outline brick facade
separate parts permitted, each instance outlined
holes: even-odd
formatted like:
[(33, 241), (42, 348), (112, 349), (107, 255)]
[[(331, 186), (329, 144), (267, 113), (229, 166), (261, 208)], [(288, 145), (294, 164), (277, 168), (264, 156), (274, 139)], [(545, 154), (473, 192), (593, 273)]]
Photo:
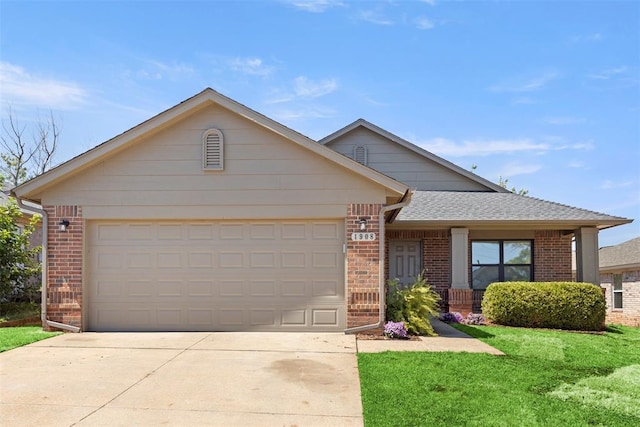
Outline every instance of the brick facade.
[[(375, 204), (353, 204), (348, 206), (346, 225), (347, 245), (347, 251), (346, 255), (347, 261), (347, 327), (349, 328), (377, 323), (379, 319), (380, 296), (379, 291), (380, 270), (379, 257), (379, 212), (383, 205)], [(359, 220), (363, 218), (367, 220), (366, 232), (376, 233), (376, 241), (355, 241), (351, 240), (351, 234), (360, 231)]]
[(622, 271), (616, 274), (622, 274), (622, 309), (613, 309), (613, 273), (601, 273), (601, 285), (604, 289), (607, 307), (606, 323), (613, 323), (631, 326), (640, 327), (640, 270), (634, 270), (630, 271)]
[[(78, 206), (44, 206), (48, 215), (47, 270), (47, 316), (49, 320), (74, 326), (81, 327), (82, 320), (83, 240), (83, 228), (82, 209)], [(68, 220), (70, 224), (65, 232), (60, 230), (61, 220)], [(42, 326), (48, 328), (46, 324)]]
[(533, 257), (534, 267), (534, 280), (539, 282), (556, 281), (572, 281), (572, 235), (563, 235), (561, 231), (555, 230), (540, 230), (535, 232), (534, 243), (534, 253)]
[[(388, 230), (386, 234), (387, 240), (422, 240), (422, 261), (428, 283), (439, 293), (442, 299), (441, 306), (443, 311), (451, 311), (470, 312), (473, 306), (473, 311), (480, 311), (480, 303), (483, 291), (462, 290), (451, 291), (451, 266), (450, 262), (451, 252), (451, 241), (450, 230)], [(533, 256), (535, 281), (572, 281), (571, 265), (572, 247), (572, 235), (565, 235), (559, 230), (539, 230), (534, 233)], [(388, 280), (389, 268), (389, 252), (388, 244), (385, 250), (385, 270)], [(469, 259), (471, 259), (471, 238), (469, 238)], [(471, 265), (469, 265), (469, 278), (472, 277)]]

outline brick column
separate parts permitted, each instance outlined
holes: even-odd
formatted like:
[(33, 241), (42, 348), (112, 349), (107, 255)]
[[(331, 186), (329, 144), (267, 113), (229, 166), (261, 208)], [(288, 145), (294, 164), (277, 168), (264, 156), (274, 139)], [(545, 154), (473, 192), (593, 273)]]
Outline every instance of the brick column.
[[(378, 216), (382, 205), (376, 204), (353, 204), (348, 206), (346, 230), (347, 244), (347, 251), (346, 255), (347, 261), (347, 327), (349, 328), (377, 323), (379, 317), (380, 298), (379, 291), (380, 269), (379, 247), (380, 241)], [(366, 232), (376, 233), (376, 241), (355, 241), (351, 240), (351, 233), (360, 232), (359, 220), (363, 218), (367, 220)]]
[[(82, 317), (82, 285), (83, 251), (83, 228), (82, 209), (78, 206), (45, 206), (44, 208), (48, 214), (47, 241), (47, 316), (49, 320), (74, 326), (81, 327)], [(60, 231), (60, 223), (64, 220), (70, 221), (66, 231)], [(50, 329), (46, 325), (42, 325), (46, 329)]]

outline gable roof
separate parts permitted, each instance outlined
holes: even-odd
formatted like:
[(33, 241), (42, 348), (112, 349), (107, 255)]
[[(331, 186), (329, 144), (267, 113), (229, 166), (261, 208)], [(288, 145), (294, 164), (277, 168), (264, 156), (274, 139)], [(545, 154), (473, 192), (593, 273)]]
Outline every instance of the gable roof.
[(429, 222), (433, 224), (442, 223), (449, 226), (474, 224), (475, 225), (499, 222), (501, 226), (510, 224), (519, 225), (525, 224), (553, 226), (592, 226), (602, 229), (631, 222), (633, 220), (600, 213), (557, 203), (512, 193), (429, 191), (416, 191), (409, 206), (402, 209), (397, 217), (396, 223)]
[(11, 191), (19, 197), (29, 199), (45, 189), (97, 163), (106, 157), (121, 151), (135, 143), (142, 137), (163, 129), (195, 111), (212, 104), (216, 104), (237, 114), (343, 167), (369, 179), (396, 193), (400, 196), (404, 195), (408, 189), (406, 185), (376, 171), (360, 164), (328, 148), (318, 144), (313, 140), (209, 88), (199, 93), (115, 137), (20, 185)]
[(322, 145), (329, 145), (334, 141), (352, 131), (360, 127), (367, 129), (415, 153), (420, 156), (429, 160), (485, 187), (491, 191), (503, 193), (510, 191), (472, 172), (466, 170), (408, 141), (361, 118), (318, 141)]
[(617, 245), (604, 247), (599, 250), (599, 264), (601, 270), (611, 269), (616, 267), (620, 268), (631, 267), (640, 267), (640, 237), (635, 238)]

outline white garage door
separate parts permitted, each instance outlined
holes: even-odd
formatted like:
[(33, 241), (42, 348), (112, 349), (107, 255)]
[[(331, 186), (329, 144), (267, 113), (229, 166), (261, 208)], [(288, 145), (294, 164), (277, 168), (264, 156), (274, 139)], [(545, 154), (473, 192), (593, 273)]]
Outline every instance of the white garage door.
[(346, 316), (343, 245), (344, 241), (344, 221), (319, 221), (258, 221), (246, 223), (228, 222), (90, 222), (88, 227), (87, 296), (88, 308), (86, 314), (89, 331), (300, 331), (339, 331), (345, 328)]

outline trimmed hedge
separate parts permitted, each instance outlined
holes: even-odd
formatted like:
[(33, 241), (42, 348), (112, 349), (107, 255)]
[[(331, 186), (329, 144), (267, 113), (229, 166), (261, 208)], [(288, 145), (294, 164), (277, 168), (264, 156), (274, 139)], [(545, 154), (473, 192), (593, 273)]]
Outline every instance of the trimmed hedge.
[(566, 282), (501, 282), (490, 284), (484, 294), (482, 305), (482, 311), (487, 320), (493, 323), (509, 326), (597, 331), (603, 329), (606, 312), (606, 303), (601, 287), (588, 283)]

